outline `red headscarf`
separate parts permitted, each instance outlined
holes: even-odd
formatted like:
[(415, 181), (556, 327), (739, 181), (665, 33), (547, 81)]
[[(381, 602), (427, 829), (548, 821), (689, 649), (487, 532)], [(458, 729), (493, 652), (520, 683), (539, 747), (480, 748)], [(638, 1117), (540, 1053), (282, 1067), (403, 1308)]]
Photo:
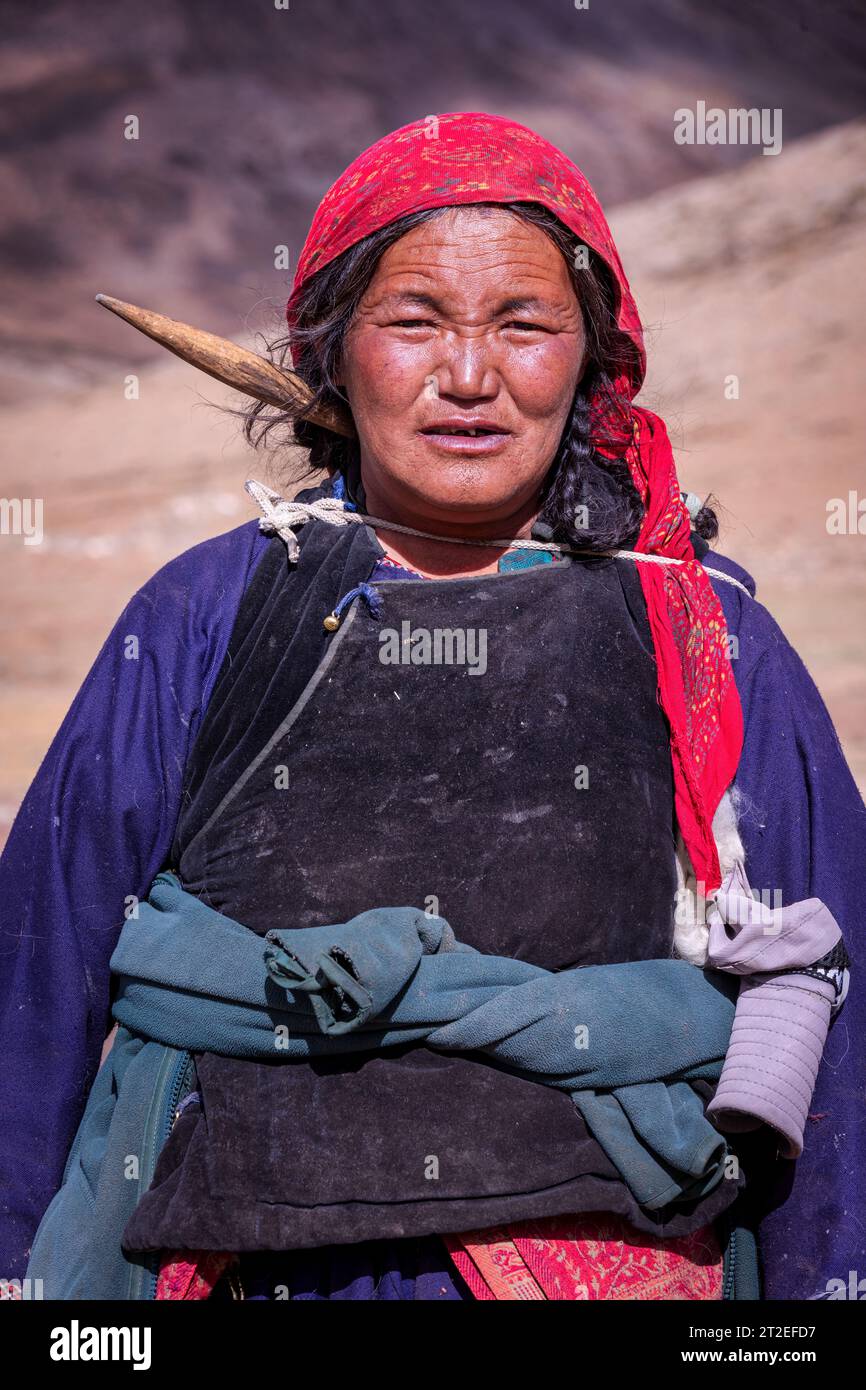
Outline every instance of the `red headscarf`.
[[(315, 215), (299, 261), (286, 317), (291, 325), (297, 293), (310, 276), (365, 237), (411, 211), (456, 205), (531, 201), (546, 207), (606, 262), (618, 286), (617, 323), (635, 345), (634, 367), (614, 385), (629, 398), (638, 393), (647, 367), (641, 323), (611, 233), (595, 194), (580, 170), (557, 148), (525, 126), (486, 113), (450, 113), (422, 119), (389, 134), (361, 154), (327, 192)], [(698, 879), (709, 893), (720, 885), (721, 875), (711, 824), (714, 812), (736, 769), (742, 745), (742, 715), (728, 654), (724, 613), (701, 564), (692, 556), (689, 515), (682, 500), (670, 443), (663, 420), (646, 409), (633, 406), (634, 436), (626, 457), (646, 511), (636, 550), (686, 562), (670, 565), (637, 562), (647, 606), (657, 660), (659, 700), (670, 724), (677, 818)]]

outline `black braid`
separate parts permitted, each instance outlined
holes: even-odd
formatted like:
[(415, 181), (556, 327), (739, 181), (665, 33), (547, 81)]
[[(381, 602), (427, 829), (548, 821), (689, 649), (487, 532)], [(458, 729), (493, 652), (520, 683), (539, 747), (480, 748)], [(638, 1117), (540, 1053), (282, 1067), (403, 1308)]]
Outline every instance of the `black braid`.
[(592, 444), (592, 419), (588, 397), (579, 389), (551, 472), (549, 486), (539, 518), (552, 528), (552, 540), (599, 552), (616, 548), (631, 548), (637, 538), (643, 515), (643, 507), (626, 462), (622, 458), (600, 460)]

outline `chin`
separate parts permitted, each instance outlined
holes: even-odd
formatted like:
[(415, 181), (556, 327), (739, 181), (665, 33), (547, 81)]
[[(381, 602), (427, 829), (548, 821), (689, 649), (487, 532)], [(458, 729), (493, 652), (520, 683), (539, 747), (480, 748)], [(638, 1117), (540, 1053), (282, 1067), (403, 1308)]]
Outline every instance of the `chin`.
[(447, 465), (432, 469), (428, 468), (403, 476), (401, 485), (427, 510), (433, 509), (447, 513), (495, 511), (508, 508), (522, 493), (516, 474), (500, 459), (484, 462), (474, 459), (449, 460)]
[(509, 510), (515, 498), (511, 488), (504, 492), (480, 484), (476, 487), (467, 487), (465, 481), (461, 486), (452, 488), (437, 487), (434, 483), (428, 487), (413, 488), (419, 507), (429, 514), (451, 519), (461, 516), (471, 516), (480, 519), (487, 515)]

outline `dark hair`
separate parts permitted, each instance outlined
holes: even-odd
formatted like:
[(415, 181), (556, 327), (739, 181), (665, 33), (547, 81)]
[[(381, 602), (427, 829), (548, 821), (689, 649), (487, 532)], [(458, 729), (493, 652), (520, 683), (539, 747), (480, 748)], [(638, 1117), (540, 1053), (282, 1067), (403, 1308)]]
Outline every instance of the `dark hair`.
[[(624, 455), (632, 436), (632, 402), (615, 390), (614, 379), (636, 366), (636, 347), (616, 323), (618, 287), (604, 260), (587, 247), (549, 210), (533, 202), (471, 204), (472, 209), (501, 209), (539, 227), (553, 240), (568, 264), (583, 315), (589, 358), (552, 464), (544, 483), (539, 521), (545, 524), (547, 539), (594, 552), (631, 547), (637, 539), (644, 510)], [(412, 228), (449, 210), (438, 208), (410, 213), (358, 242), (313, 275), (304, 286), (297, 301), (295, 327), (266, 345), (270, 358), (279, 365), (292, 366), (292, 348), (297, 358), (293, 368), (315, 392), (308, 412), (320, 407), (349, 404), (336, 381), (344, 337), (384, 251)], [(246, 439), (256, 447), (281, 429), (308, 451), (311, 469), (343, 474), (350, 495), (363, 504), (358, 440), (342, 437), (305, 419), (257, 402), (244, 412)], [(706, 504), (691, 525), (707, 540), (719, 532), (715, 514)]]

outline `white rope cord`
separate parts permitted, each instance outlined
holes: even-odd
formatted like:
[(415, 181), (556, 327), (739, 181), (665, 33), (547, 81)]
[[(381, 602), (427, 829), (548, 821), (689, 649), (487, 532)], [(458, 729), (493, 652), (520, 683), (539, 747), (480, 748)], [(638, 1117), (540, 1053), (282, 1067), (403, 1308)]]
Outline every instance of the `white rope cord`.
[[(263, 513), (259, 525), (263, 531), (276, 533), (286, 542), (290, 561), (296, 562), (299, 554), (298, 541), (292, 529), (313, 520), (320, 520), (335, 526), (363, 524), (421, 538), (479, 547), (516, 548), (553, 552), (564, 554), (604, 556), (632, 559), (639, 562), (667, 565), (681, 565), (689, 562), (674, 558), (625, 550), (602, 552), (583, 550), (551, 542), (541, 542), (528, 538), (513, 538), (497, 540), (483, 540), (439, 536), (356, 511), (347, 510), (342, 499), (324, 498), (311, 502), (288, 501), (256, 480), (249, 479), (244, 487)], [(732, 584), (752, 598), (750, 591), (737, 579), (721, 571), (705, 566), (706, 573)]]

